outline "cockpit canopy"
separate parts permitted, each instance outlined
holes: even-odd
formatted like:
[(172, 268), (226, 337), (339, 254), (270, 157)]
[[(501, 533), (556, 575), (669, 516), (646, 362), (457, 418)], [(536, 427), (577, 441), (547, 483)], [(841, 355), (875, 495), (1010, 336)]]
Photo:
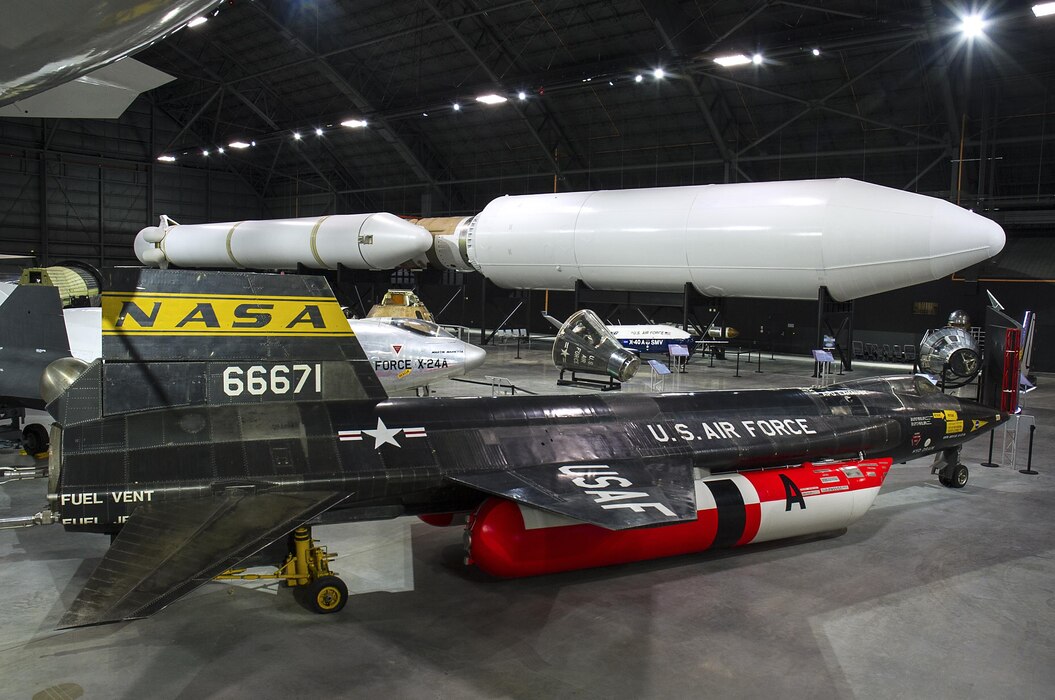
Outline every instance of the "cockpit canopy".
[(892, 393), (899, 396), (909, 396), (924, 397), (940, 395), (941, 393), (930, 378), (924, 375), (917, 374), (913, 375), (873, 377), (842, 383), (842, 387), (885, 393)]
[(419, 335), (433, 337), (448, 337), (453, 338), (454, 336), (437, 324), (433, 322), (415, 318), (389, 318), (383, 320), (388, 324), (414, 333)]

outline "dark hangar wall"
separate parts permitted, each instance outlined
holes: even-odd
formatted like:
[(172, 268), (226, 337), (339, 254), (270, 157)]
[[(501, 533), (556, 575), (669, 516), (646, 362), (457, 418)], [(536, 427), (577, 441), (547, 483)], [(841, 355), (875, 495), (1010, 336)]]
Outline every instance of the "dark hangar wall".
[(140, 97), (119, 120), (0, 119), (0, 253), (35, 255), (40, 263), (49, 264), (66, 259), (78, 259), (97, 266), (137, 264), (131, 244), (139, 230), (165, 214), (177, 221), (199, 222), (258, 218), (264, 215), (263, 201), (241, 176), (224, 167), (223, 161), (204, 162), (191, 169), (157, 162), (153, 153), (179, 132), (173, 121), (147, 99)]

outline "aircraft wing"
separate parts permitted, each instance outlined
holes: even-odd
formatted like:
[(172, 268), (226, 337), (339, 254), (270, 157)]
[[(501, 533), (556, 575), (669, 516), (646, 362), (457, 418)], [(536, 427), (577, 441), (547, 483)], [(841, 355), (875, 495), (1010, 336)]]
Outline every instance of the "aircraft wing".
[(454, 475), (448, 478), (476, 489), (534, 507), (613, 530), (675, 523), (695, 519), (697, 515), (691, 463), (687, 458), (656, 457), (630, 460), (610, 460), (603, 463), (551, 464), (496, 471)]
[(348, 493), (320, 492), (271, 493), (255, 494), (242, 491), (229, 491), (208, 497), (146, 503), (136, 508), (76, 599), (60, 622), (61, 629), (147, 617), (346, 498)]
[(176, 78), (131, 58), (125, 58), (67, 82), (0, 107), (0, 117), (41, 118), (118, 119), (139, 95)]

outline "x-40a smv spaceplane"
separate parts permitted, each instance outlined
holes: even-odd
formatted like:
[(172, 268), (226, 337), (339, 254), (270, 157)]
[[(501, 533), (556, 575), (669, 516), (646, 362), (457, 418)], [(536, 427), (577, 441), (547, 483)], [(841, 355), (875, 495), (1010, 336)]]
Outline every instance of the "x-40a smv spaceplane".
[[(940, 452), (943, 483), (961, 486), (968, 475), (955, 458), (960, 445), (1004, 419), (998, 411), (942, 394), (925, 381), (910, 377), (865, 380), (826, 388), (714, 392), (659, 395), (388, 399), (324, 279), (317, 277), (175, 270), (118, 271), (103, 298), (103, 358), (83, 368), (61, 359), (47, 371), (48, 408), (55, 418), (48, 507), (37, 519), (59, 521), (68, 529), (116, 535), (108, 551), (61, 622), (65, 627), (144, 617), (217, 576), (274, 542), (289, 542), (290, 555), (275, 573), (319, 613), (341, 609), (348, 593), (307, 531), (311, 523), (470, 511), (469, 558), (498, 575), (523, 575), (674, 553), (737, 544), (841, 528), (867, 510), (892, 460)], [(574, 542), (581, 548), (548, 562), (546, 541)]]

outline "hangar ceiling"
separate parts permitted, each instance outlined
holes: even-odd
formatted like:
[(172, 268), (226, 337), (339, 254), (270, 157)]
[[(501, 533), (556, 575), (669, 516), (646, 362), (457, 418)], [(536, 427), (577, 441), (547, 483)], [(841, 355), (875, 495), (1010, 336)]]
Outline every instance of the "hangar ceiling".
[[(178, 125), (176, 137), (158, 147), (158, 155), (175, 155), (178, 168), (216, 167), (215, 159), (239, 174), (274, 211), (284, 213), (290, 202), (315, 202), (300, 213), (386, 209), (403, 214), (469, 214), (504, 193), (845, 176), (942, 196), (983, 211), (1016, 211), (1017, 226), (1031, 226), (1033, 210), (1051, 210), (1055, 172), (1049, 122), (1055, 73), (1048, 58), (1055, 18), (1035, 18), (1028, 2), (990, 2), (982, 35), (967, 40), (960, 28), (965, 10), (939, 0), (826, 1), (499, 0), (259, 1), (228, 2), (204, 25), (184, 30), (136, 57), (179, 78), (147, 96)], [(762, 63), (723, 67), (712, 59), (735, 53), (760, 54)], [(508, 98), (499, 105), (480, 104), (475, 97), (492, 93)], [(350, 119), (367, 121), (364, 128), (340, 126)], [(255, 144), (240, 151), (229, 147), (235, 140)]]

